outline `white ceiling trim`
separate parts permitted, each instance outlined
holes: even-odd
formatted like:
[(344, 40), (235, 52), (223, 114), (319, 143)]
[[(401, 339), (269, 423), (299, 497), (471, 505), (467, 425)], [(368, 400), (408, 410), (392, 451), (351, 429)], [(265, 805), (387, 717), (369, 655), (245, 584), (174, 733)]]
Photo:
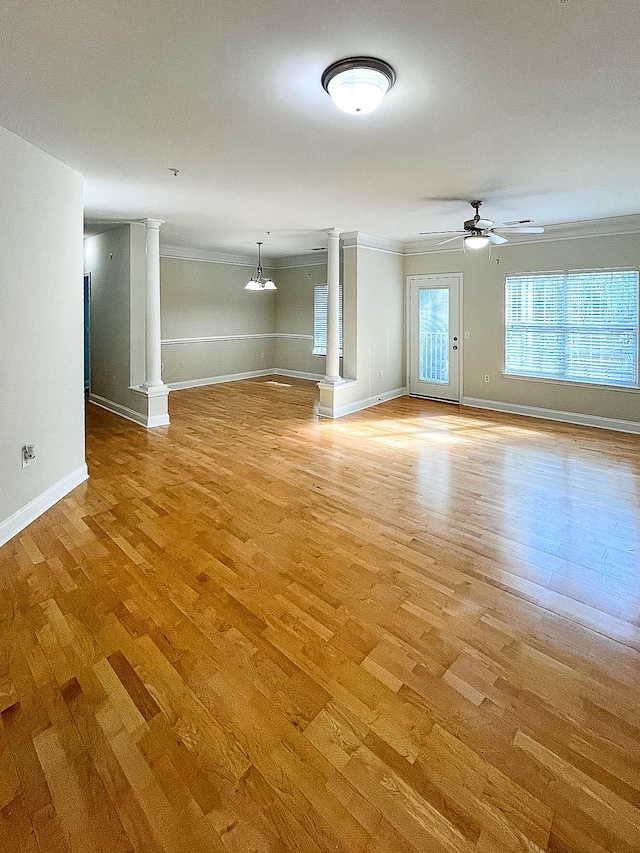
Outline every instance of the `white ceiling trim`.
[[(640, 234), (640, 214), (625, 216), (546, 225), (544, 234), (534, 235), (513, 234), (509, 236), (509, 245), (522, 245), (592, 237)], [(403, 256), (460, 251), (460, 245), (440, 248), (435, 240), (404, 243), (356, 231), (340, 234), (343, 249), (362, 248)], [(161, 257), (254, 267), (257, 259), (253, 257), (177, 246), (161, 246), (160, 253)], [(263, 259), (265, 268), (279, 270), (309, 266), (326, 266), (326, 250), (275, 259)]]
[(303, 255), (295, 256), (290, 256), (269, 261), (269, 267), (276, 270), (308, 266), (326, 266), (327, 261), (326, 259), (327, 251), (323, 249), (313, 253), (307, 253)]
[(402, 242), (357, 231), (345, 232), (340, 235), (343, 247), (348, 248), (358, 247), (359, 248), (366, 248), (388, 253), (401, 255), (404, 254), (404, 245)]
[(188, 260), (192, 260), (233, 265), (248, 266), (255, 267), (257, 264), (257, 255), (254, 257), (216, 252), (200, 249), (161, 245), (160, 250), (160, 257)]

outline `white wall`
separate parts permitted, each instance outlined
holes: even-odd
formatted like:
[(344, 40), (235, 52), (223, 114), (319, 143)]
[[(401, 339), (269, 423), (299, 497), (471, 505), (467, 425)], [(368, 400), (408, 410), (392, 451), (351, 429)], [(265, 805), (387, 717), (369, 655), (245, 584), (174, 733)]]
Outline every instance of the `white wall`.
[[(467, 341), (463, 339), (464, 397), (507, 405), (532, 407), (623, 421), (640, 422), (640, 392), (626, 389), (574, 385), (504, 376), (504, 294), (506, 274), (550, 270), (636, 267), (640, 265), (640, 235), (620, 235), (533, 242), (524, 244), (513, 243), (493, 248), (491, 259), (486, 251), (461, 253), (460, 249), (405, 257), (405, 275), (447, 272), (462, 272), (464, 281), (464, 328), (471, 335)], [(490, 374), (491, 383), (484, 383), (484, 374)]]
[[(82, 176), (8, 131), (0, 127), (0, 185), (3, 189), (0, 210), (0, 419), (0, 543), (5, 541), (79, 482), (86, 478), (84, 446), (82, 238), (83, 228)], [(21, 469), (21, 447), (27, 443), (35, 443), (37, 456), (28, 468)]]

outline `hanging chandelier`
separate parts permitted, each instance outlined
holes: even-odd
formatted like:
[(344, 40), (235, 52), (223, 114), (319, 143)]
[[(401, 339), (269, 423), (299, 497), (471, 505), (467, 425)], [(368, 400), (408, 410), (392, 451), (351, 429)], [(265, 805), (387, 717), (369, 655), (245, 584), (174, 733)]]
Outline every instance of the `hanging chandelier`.
[(269, 278), (264, 278), (261, 262), (261, 248), (262, 242), (257, 242), (258, 248), (258, 263), (256, 276), (251, 278), (245, 286), (245, 290), (255, 291), (266, 290), (276, 290), (277, 288), (274, 282)]

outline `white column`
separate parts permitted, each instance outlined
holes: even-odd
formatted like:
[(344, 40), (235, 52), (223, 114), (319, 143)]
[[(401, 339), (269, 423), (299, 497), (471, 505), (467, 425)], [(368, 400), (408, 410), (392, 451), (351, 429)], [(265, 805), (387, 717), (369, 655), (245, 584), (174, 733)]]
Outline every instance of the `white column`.
[(146, 379), (142, 387), (149, 389), (164, 387), (161, 375), (161, 320), (160, 297), (160, 230), (161, 220), (147, 219), (143, 221), (146, 226), (146, 310), (145, 319), (146, 369)]
[(327, 231), (328, 239), (327, 272), (328, 305), (327, 314), (327, 341), (325, 374), (324, 381), (335, 384), (341, 382), (339, 359), (339, 276), (340, 270), (339, 263), (340, 229), (332, 228)]

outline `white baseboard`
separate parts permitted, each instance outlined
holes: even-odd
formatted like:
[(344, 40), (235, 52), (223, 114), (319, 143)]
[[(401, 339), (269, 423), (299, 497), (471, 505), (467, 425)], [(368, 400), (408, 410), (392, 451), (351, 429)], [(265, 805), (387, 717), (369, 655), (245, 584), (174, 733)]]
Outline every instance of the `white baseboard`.
[(140, 413), (125, 406), (95, 394), (89, 394), (89, 400), (92, 404), (118, 415), (130, 421), (147, 428), (170, 425), (169, 414), (150, 416)]
[(631, 433), (640, 434), (640, 422), (622, 420), (597, 416), (508, 403), (477, 398), (463, 397), (461, 405), (477, 408), (543, 419)]
[(286, 369), (276, 368), (273, 370), (273, 374), (287, 377), (304, 379), (314, 381), (320, 381), (324, 378), (324, 374), (319, 374), (308, 372), (288, 370)]
[(153, 428), (162, 426), (166, 426), (170, 425), (170, 421), (169, 414), (167, 413), (165, 414), (149, 416), (146, 418), (146, 422), (145, 426), (148, 428)]
[(337, 419), (349, 414), (371, 407), (395, 398), (407, 395), (407, 388), (398, 388), (381, 394), (339, 407), (332, 411), (321, 406), (318, 407), (318, 414), (323, 417)]
[(58, 481), (9, 517), (0, 523), (0, 547), (14, 537), (57, 502), (88, 478), (88, 471), (85, 463)]
[(167, 383), (168, 387), (172, 390), (181, 390), (191, 388), (225, 383), (274, 374), (275, 369), (265, 369), (257, 371), (251, 371), (240, 373), (211, 377)]

